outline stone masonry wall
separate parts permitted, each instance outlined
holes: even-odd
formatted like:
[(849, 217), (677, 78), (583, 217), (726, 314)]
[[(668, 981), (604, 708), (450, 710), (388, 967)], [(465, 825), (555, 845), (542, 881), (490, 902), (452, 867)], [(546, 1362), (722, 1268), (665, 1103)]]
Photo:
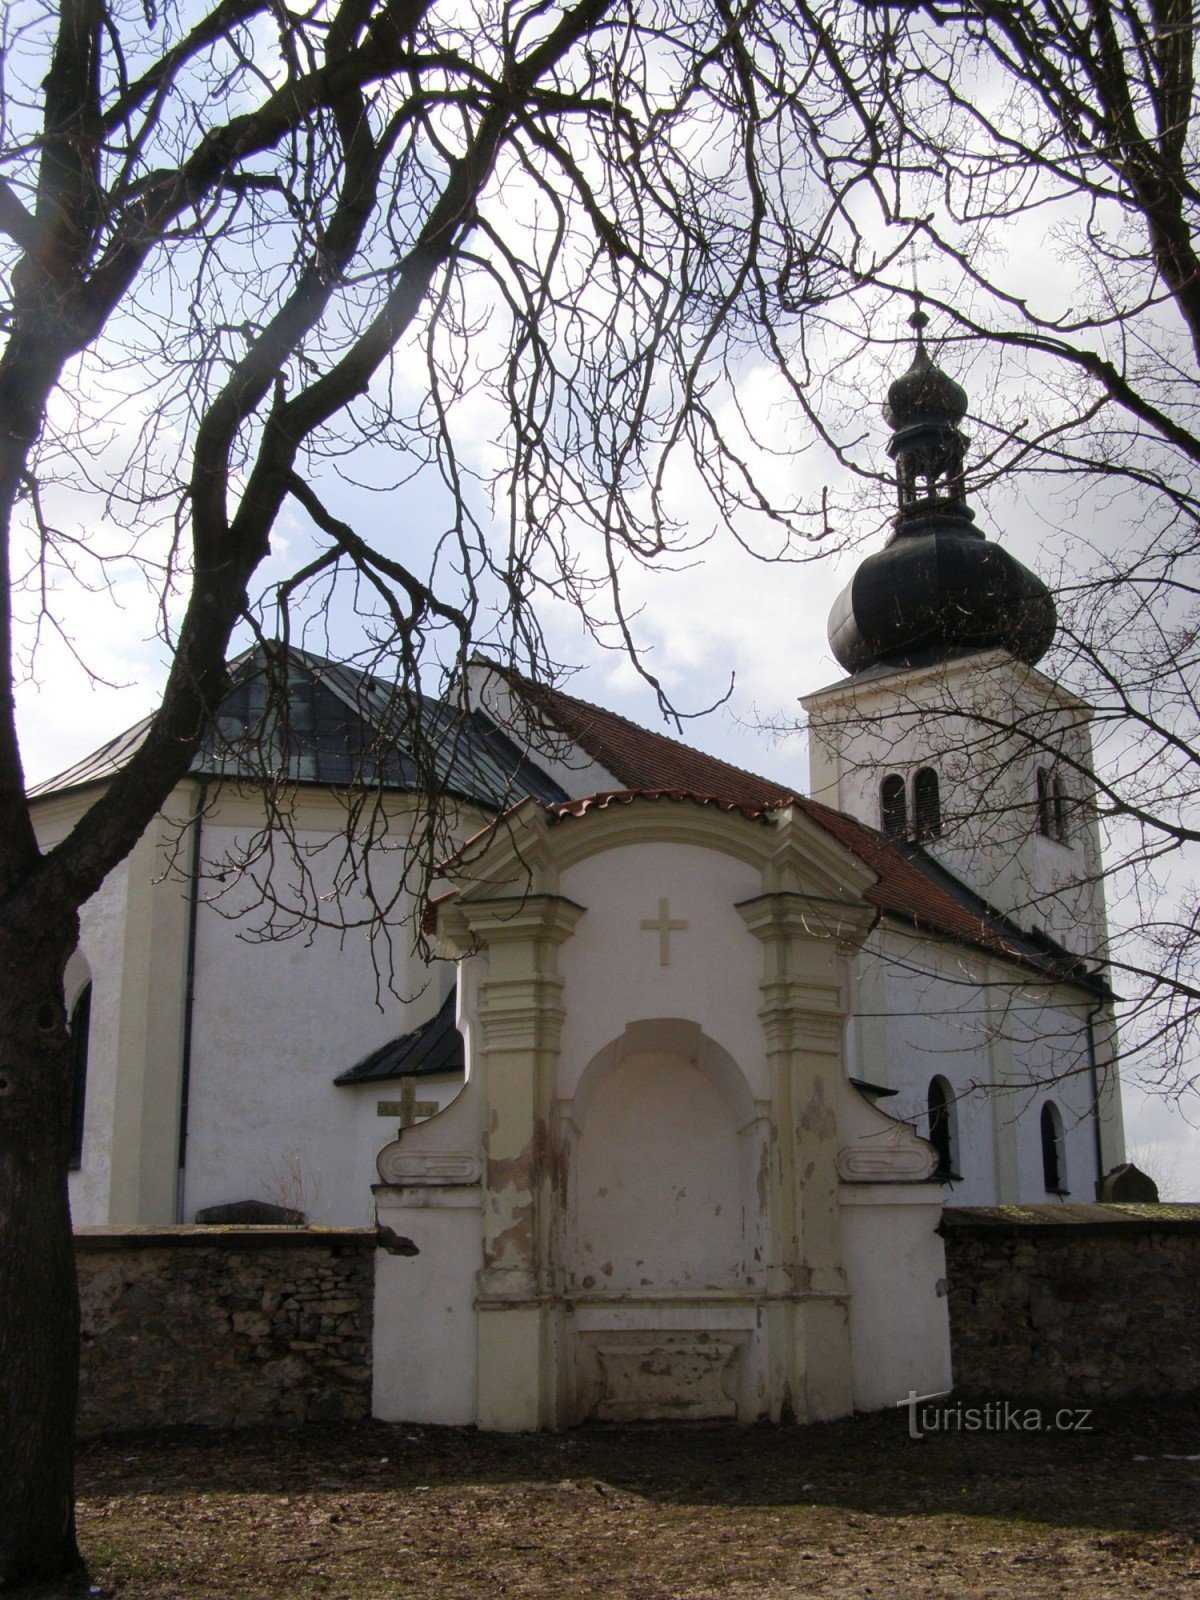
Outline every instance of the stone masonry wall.
[(370, 1412), (374, 1247), (374, 1230), (222, 1226), (165, 1228), (83, 1228), (76, 1235), (82, 1318), (80, 1429), (84, 1433), (179, 1424), (230, 1426), (364, 1418)]
[(946, 1248), (954, 1384), (960, 1392), (1008, 1398), (1089, 1399), (1195, 1394), (1200, 1392), (1200, 1205), (1059, 1205), (946, 1209), (941, 1226)]

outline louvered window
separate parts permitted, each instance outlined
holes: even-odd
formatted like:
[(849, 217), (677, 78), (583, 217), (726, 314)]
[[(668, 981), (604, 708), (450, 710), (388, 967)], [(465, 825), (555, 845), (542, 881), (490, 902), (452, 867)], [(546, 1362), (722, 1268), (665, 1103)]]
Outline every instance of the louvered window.
[(902, 840), (908, 836), (908, 819), (906, 789), (903, 777), (898, 774), (889, 774), (882, 782), (880, 794), (882, 832), (890, 839)]
[(913, 801), (914, 835), (917, 840), (931, 840), (940, 836), (942, 829), (938, 773), (932, 767), (924, 767), (916, 773), (913, 782)]

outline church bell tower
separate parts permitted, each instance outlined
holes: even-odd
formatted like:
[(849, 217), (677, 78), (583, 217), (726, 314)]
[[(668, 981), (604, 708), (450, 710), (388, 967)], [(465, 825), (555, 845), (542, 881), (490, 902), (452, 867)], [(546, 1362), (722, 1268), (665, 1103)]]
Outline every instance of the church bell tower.
[(1054, 599), (1044, 582), (977, 526), (965, 481), (967, 393), (930, 356), (924, 335), (929, 320), (917, 301), (913, 363), (889, 387), (884, 413), (892, 433), (887, 449), (895, 468), (897, 507), (887, 544), (863, 560), (832, 608), (828, 629), (832, 653), (849, 676), (807, 697), (812, 796), (880, 830), (903, 849), (922, 849), (1025, 931), (1048, 936), (1087, 959), (1099, 956), (1106, 936), (1098, 837), (1094, 819), (1089, 707), (1037, 668), (1057, 630)]

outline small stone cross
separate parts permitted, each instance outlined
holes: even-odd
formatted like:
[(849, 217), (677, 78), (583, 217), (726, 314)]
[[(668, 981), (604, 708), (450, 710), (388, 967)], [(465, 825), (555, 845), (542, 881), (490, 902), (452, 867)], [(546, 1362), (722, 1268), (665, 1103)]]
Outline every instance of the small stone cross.
[(401, 1080), (400, 1100), (382, 1100), (377, 1103), (377, 1116), (398, 1116), (401, 1130), (415, 1125), (418, 1121), (434, 1116), (440, 1108), (437, 1101), (417, 1101), (415, 1079), (411, 1077)]
[(659, 964), (667, 967), (670, 963), (670, 934), (675, 931), (682, 931), (688, 929), (688, 922), (683, 919), (671, 919), (669, 913), (669, 901), (665, 898), (659, 898), (659, 910), (657, 919), (643, 919), (640, 924), (641, 930), (659, 933)]

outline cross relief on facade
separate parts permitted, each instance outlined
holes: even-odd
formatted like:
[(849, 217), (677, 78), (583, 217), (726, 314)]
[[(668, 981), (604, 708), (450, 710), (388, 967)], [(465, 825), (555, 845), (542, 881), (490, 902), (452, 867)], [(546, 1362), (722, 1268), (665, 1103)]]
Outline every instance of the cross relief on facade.
[(402, 1080), (399, 1100), (379, 1100), (376, 1108), (378, 1116), (398, 1117), (401, 1131), (435, 1115), (439, 1108), (438, 1102), (417, 1100), (415, 1079), (410, 1077)]
[(641, 931), (657, 932), (659, 936), (659, 964), (664, 967), (670, 965), (670, 936), (672, 932), (687, 930), (689, 923), (684, 919), (672, 919), (669, 914), (669, 900), (661, 897), (658, 903), (659, 909), (657, 919), (643, 919), (640, 924)]

